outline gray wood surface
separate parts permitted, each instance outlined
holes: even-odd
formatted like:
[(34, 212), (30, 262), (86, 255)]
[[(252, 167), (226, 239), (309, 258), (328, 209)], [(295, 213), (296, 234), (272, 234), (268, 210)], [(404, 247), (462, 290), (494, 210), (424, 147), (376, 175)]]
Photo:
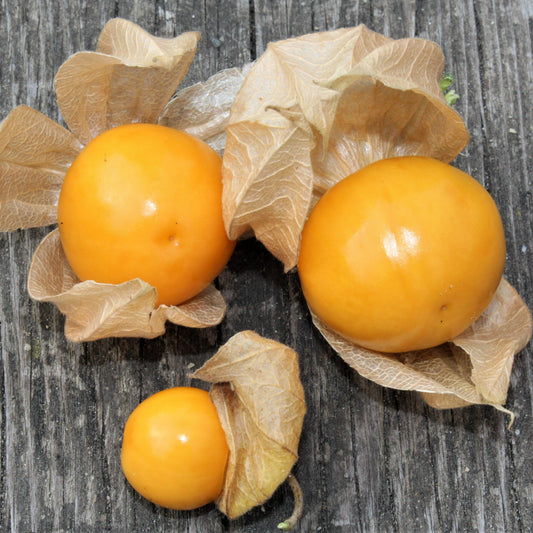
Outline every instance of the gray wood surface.
[[(218, 283), (230, 306), (221, 326), (199, 332), (169, 325), (166, 335), (155, 340), (115, 339), (76, 344), (64, 340), (62, 315), (53, 306), (31, 302), (26, 291), (27, 270), (33, 251), (49, 228), (0, 234), (0, 530), (18, 532), (164, 532), (270, 532), (291, 513), (291, 492), (284, 484), (269, 502), (232, 523), (211, 506), (183, 514), (152, 506), (133, 491), (121, 473), (119, 457), (123, 426), (131, 410), (148, 395), (175, 384), (187, 384), (188, 363), (199, 365), (233, 334), (246, 328), (288, 344), (299, 352), (308, 409), (295, 472), (303, 487), (306, 508), (298, 530), (305, 532), (531, 532), (533, 528), (533, 370), (531, 345), (515, 358), (507, 407), (519, 415), (510, 430), (506, 416), (487, 406), (440, 412), (427, 407), (418, 395), (385, 389), (361, 378), (340, 360), (312, 327), (295, 273), (284, 274), (281, 265), (253, 240), (241, 242)], [(502, 213), (508, 244), (506, 276), (533, 309), (533, 216), (532, 177), (533, 162), (533, 85), (532, 48), (533, 2), (529, 0), (330, 0), (281, 1), (105, 0), (1, 0), (0, 5), (0, 118), (5, 117), (16, 104), (26, 104), (58, 120), (52, 79), (58, 67), (72, 52), (95, 48), (98, 33), (109, 18), (119, 15), (164, 38), (189, 30), (199, 30), (204, 36), (185, 83), (197, 82), (225, 67), (239, 66), (260, 55), (270, 40), (362, 23), (391, 37), (419, 36), (436, 41), (444, 50), (447, 71), (454, 73), (460, 99), (455, 107), (466, 121), (472, 140), (454, 164), (474, 175), (490, 190)]]

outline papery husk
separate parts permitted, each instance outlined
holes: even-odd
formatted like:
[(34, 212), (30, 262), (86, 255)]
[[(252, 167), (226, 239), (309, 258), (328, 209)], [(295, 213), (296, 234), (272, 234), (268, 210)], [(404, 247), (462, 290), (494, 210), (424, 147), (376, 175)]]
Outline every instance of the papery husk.
[(193, 299), (179, 306), (168, 306), (162, 305), (156, 308), (157, 292), (155, 288), (140, 279), (135, 279), (118, 285), (99, 283), (92, 281), (80, 282), (71, 268), (62, 249), (58, 230), (54, 230), (45, 237), (34, 254), (28, 276), (28, 290), (30, 297), (37, 301), (54, 303), (65, 316), (65, 336), (73, 342), (90, 341), (107, 337), (136, 337), (153, 338), (164, 333), (166, 320), (175, 324), (195, 328), (202, 328), (216, 325), (223, 319), (226, 307), (224, 299), (220, 293), (212, 284)]
[(188, 32), (171, 39), (159, 38), (151, 35), (135, 24), (122, 19), (112, 19), (105, 26), (100, 34), (96, 52), (80, 52), (73, 55), (62, 64), (55, 77), (55, 86), (58, 103), (63, 118), (72, 132), (85, 144), (102, 132), (117, 126), (132, 123), (156, 123), (158, 119), (184, 77), (193, 59), (200, 36), (199, 32)]
[(236, 95), (251, 67), (251, 63), (240, 68), (231, 68), (220, 71), (209, 78), (204, 82), (200, 82), (182, 90), (169, 102), (159, 120), (159, 124), (184, 131), (201, 139), (206, 142), (222, 156), (226, 141), (226, 133), (225, 129), (229, 119), (231, 107)]
[(363, 376), (383, 386), (403, 390), (412, 390), (420, 392), (429, 405), (438, 408), (452, 408), (475, 404), (486, 404), (498, 407), (505, 404), (514, 356), (528, 344), (532, 334), (532, 317), (525, 303), (506, 280), (502, 279), (494, 298), (489, 306), (473, 325), (450, 342), (429, 349), (397, 354), (390, 354), (373, 351), (358, 346), (326, 326), (316, 315), (312, 314), (314, 323), (326, 340), (345, 362)]
[(67, 130), (40, 113), (26, 106), (18, 106), (0, 123), (0, 232), (11, 231), (49, 225), (57, 222), (57, 204), (64, 176), (66, 172), (82, 148), (81, 143)]
[(296, 265), (301, 231), (310, 210), (322, 194), (334, 184), (359, 168), (379, 159), (402, 155), (422, 155), (450, 162), (467, 144), (468, 134), (462, 119), (446, 102), (439, 85), (444, 63), (442, 52), (435, 43), (420, 39), (392, 40), (361, 26), (306, 35), (269, 44), (264, 54), (256, 61), (236, 97), (231, 110), (223, 168), (224, 186), (223, 204), (226, 229), (232, 240), (251, 230), (273, 255), (283, 262), (287, 271)]
[[(0, 232), (48, 225), (57, 222), (57, 203), (65, 174), (85, 144), (98, 134), (112, 127), (135, 122), (164, 122), (174, 128), (179, 122), (183, 129), (209, 142), (212, 138), (223, 141), (230, 103), (244, 76), (237, 68), (187, 90), (186, 99), (180, 91), (175, 102), (169, 100), (184, 77), (193, 58), (199, 36), (198, 32), (189, 32), (170, 39), (154, 37), (135, 24), (122, 19), (112, 19), (105, 26), (99, 38), (97, 52), (80, 52), (68, 58), (58, 71), (55, 80), (59, 109), (71, 132), (29, 107), (16, 107), (0, 125)], [(178, 306), (161, 306), (155, 309), (156, 289), (137, 279), (118, 285), (103, 284), (90, 281), (80, 283), (66, 262), (57, 233), (53, 232), (40, 244), (30, 267), (28, 286), (30, 296), (38, 301), (55, 303), (66, 316), (65, 335), (72, 341), (86, 341), (113, 336), (135, 336), (152, 338), (165, 332), (165, 320), (188, 327), (209, 327), (220, 323), (225, 313), (226, 305), (220, 293), (211, 285), (194, 298)], [(203, 124), (195, 124), (199, 112), (190, 106), (202, 101), (201, 116), (210, 118)], [(210, 94), (219, 96), (210, 101)]]
[(286, 479), (298, 457), (298, 447), (304, 416), (306, 411), (304, 393), (299, 376), (298, 354), (287, 346), (262, 337), (251, 331), (245, 331), (235, 335), (208, 361), (191, 376), (213, 383), (210, 393), (219, 415), (227, 440), (230, 451), (224, 486), (217, 503), (222, 512), (233, 519), (269, 499), (278, 486)]

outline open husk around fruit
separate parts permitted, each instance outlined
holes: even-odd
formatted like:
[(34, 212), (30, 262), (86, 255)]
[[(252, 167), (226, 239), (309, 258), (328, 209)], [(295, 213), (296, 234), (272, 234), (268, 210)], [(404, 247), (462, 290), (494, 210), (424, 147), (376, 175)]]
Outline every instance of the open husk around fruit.
[[(219, 351), (191, 376), (212, 383), (210, 394), (215, 405), (225, 432), (230, 452), (223, 490), (217, 501), (218, 508), (231, 519), (235, 518), (269, 499), (279, 485), (287, 479), (298, 457), (298, 446), (306, 410), (304, 394), (299, 375), (298, 355), (292, 349), (278, 342), (264, 338), (252, 331), (244, 331), (233, 336)], [(297, 507), (303, 503), (297, 499)]]
[[(0, 124), (0, 232), (50, 225), (57, 223), (57, 204), (64, 176), (71, 164), (87, 142), (107, 129), (134, 122), (157, 123), (183, 130), (200, 137), (221, 153), (225, 138), (224, 129), (235, 94), (245, 75), (237, 68), (223, 71), (204, 82), (175, 93), (194, 57), (199, 34), (191, 31), (170, 39), (154, 37), (132, 23), (122, 19), (112, 19), (104, 27), (99, 38), (96, 52), (79, 52), (67, 59), (59, 69), (54, 80), (59, 110), (69, 129), (63, 127), (31, 108), (24, 106), (16, 107)], [(226, 305), (220, 293), (212, 284), (200, 294), (182, 305), (155, 307), (156, 289), (137, 278), (117, 286), (89, 281), (80, 283), (67, 263), (56, 230), (45, 238), (36, 251), (29, 271), (28, 288), (30, 296), (38, 301), (53, 302), (66, 315), (65, 334), (72, 341), (85, 341), (114, 336), (154, 337), (164, 333), (166, 320), (188, 327), (206, 327), (218, 324), (225, 314)]]
[[(310, 211), (323, 193), (340, 180), (373, 161), (394, 156), (419, 155), (451, 162), (464, 147), (469, 137), (462, 119), (447, 103), (439, 84), (445, 63), (442, 52), (434, 42), (413, 38), (393, 40), (359, 26), (329, 32), (315, 33), (270, 44), (248, 74), (231, 109), (223, 167), (225, 224), (231, 238), (253, 233), (289, 271), (297, 262), (301, 231)], [(421, 392), (428, 403), (441, 408), (480, 403), (500, 406), (505, 403), (514, 356), (531, 338), (531, 315), (518, 293), (503, 279), (491, 305), (471, 327), (451, 342), (430, 350), (394, 355), (365, 350), (332, 331), (315, 316), (313, 321), (329, 343), (347, 363), (364, 376), (384, 386)]]

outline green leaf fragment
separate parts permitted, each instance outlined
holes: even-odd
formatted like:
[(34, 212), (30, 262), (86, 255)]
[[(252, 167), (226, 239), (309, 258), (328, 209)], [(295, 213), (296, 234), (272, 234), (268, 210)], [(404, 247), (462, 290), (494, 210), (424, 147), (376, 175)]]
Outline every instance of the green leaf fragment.
[(451, 90), (445, 93), (445, 98), (448, 104), (451, 105), (455, 104), (459, 98), (459, 95), (453, 90)]
[(449, 74), (444, 74), (441, 78), (439, 82), (439, 86), (443, 92), (444, 93), (446, 93), (446, 90), (453, 84), (454, 80), (453, 75)]
[(443, 93), (445, 97), (446, 101), (450, 106), (456, 103), (459, 98), (459, 95), (453, 89), (449, 90), (447, 89), (453, 84), (454, 80), (454, 76), (450, 74), (446, 74), (441, 77), (439, 82), (439, 86)]

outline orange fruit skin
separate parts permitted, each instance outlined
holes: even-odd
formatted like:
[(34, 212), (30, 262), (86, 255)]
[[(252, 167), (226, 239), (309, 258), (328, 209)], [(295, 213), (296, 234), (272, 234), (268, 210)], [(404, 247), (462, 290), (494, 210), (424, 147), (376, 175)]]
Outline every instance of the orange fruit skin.
[(125, 476), (134, 489), (151, 502), (170, 509), (188, 510), (200, 507), (215, 500), (222, 490), (229, 452), (225, 436), (215, 407), (206, 391), (191, 387), (175, 387), (158, 392), (140, 403), (127, 420), (124, 431), (121, 455), (121, 464)]
[(221, 157), (204, 142), (183, 132), (158, 125), (144, 124), (130, 124), (108, 130), (89, 142), (72, 164), (66, 175), (59, 198), (58, 217), (60, 236), (66, 258), (79, 279), (116, 284), (139, 278), (157, 288), (158, 304), (177, 305), (200, 293), (223, 270), (236, 244), (226, 236), (222, 215)]
[(298, 267), (302, 288), (310, 309), (329, 327), (360, 346), (383, 352), (400, 352), (433, 347), (453, 338), (470, 326), (489, 304), (502, 277), (506, 252), (504, 231), (498, 209), (488, 192), (471, 176), (449, 165), (430, 158), (412, 156), (381, 160), (363, 168), (339, 182), (322, 197), (312, 211), (303, 229)]

